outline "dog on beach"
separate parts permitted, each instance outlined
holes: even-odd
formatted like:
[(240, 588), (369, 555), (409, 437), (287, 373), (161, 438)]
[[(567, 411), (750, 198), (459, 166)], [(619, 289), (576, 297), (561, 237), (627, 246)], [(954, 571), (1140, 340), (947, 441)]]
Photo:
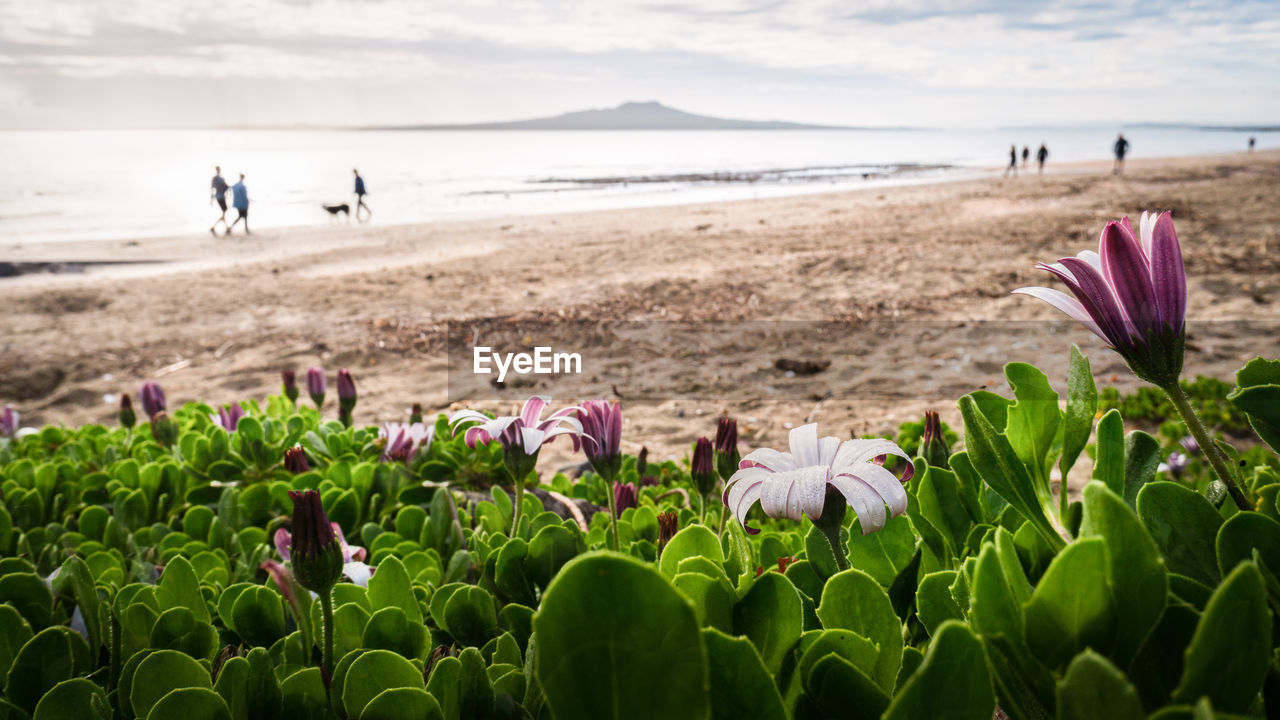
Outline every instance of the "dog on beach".
[(335, 205), (322, 204), (322, 208), (330, 214), (335, 219), (340, 214), (346, 215), (349, 221), (350, 215), (350, 208), (348, 204), (344, 203)]

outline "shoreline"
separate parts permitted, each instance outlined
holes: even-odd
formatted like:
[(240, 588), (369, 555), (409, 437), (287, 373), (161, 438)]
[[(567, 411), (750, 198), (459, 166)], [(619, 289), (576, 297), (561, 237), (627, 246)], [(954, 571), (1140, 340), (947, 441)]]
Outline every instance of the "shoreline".
[[(855, 186), (850, 182), (824, 184), (817, 180), (800, 183), (769, 183), (770, 189), (793, 189), (797, 192), (779, 192), (752, 198), (733, 197), (720, 199), (676, 198), (674, 202), (658, 202), (572, 210), (554, 209), (544, 213), (517, 212), (381, 225), (346, 225), (322, 224), (269, 227), (249, 237), (274, 237), (308, 233), (333, 241), (333, 236), (347, 235), (352, 249), (363, 246), (362, 238), (370, 233), (445, 230), (453, 226), (472, 226), (493, 221), (509, 226), (526, 219), (574, 217), (578, 215), (754, 203), (810, 196), (838, 196), (907, 187), (929, 186), (981, 181), (1002, 181), (1003, 166), (944, 166), (955, 174), (925, 176), (906, 174), (869, 180), (876, 184)], [(184, 241), (204, 241), (206, 233), (193, 232), (180, 234), (161, 234), (86, 240), (19, 240), (6, 243), (4, 261), (11, 265), (83, 266), (83, 271), (74, 267), (61, 271), (0, 273), (0, 285), (14, 284), (18, 279), (33, 275), (46, 277), (64, 275), (97, 276), (114, 273), (118, 277), (196, 270), (217, 265), (182, 258), (177, 246)], [(1251, 158), (1280, 157), (1280, 150), (1264, 150), (1251, 153), (1220, 153), (1133, 159), (1127, 160), (1129, 172), (1202, 164), (1207, 161), (1229, 161)], [(1034, 164), (1020, 171), (1038, 179), (1059, 179), (1075, 175), (1093, 175), (1110, 171), (1111, 159), (1054, 164), (1043, 176), (1035, 172)], [(230, 258), (232, 264), (267, 261), (291, 255), (285, 251)], [(169, 257), (156, 258), (144, 245), (175, 250)], [(239, 233), (230, 236), (214, 235), (215, 240), (232, 243), (246, 239)], [(529, 193), (559, 192), (534, 188)], [(564, 189), (590, 191), (593, 187)], [(707, 183), (704, 187), (715, 187), (718, 183)], [(1007, 179), (1016, 183), (1023, 177)], [(550, 181), (536, 179), (532, 184)]]
[[(1280, 356), (1280, 333), (1259, 331), (1280, 325), (1280, 151), (1132, 162), (1120, 179), (1109, 174), (1110, 163), (1086, 163), (1035, 179), (990, 178), (760, 199), (413, 225), (298, 228), (224, 239), (195, 235), (107, 244), (118, 260), (176, 258), (174, 263), (0, 279), (0, 403), (13, 402), (28, 423), (114, 422), (115, 400), (147, 378), (162, 382), (174, 408), (189, 400), (224, 403), (277, 393), (281, 369), (350, 367), (359, 388), (358, 423), (404, 420), (413, 401), (436, 413), (462, 401), (484, 409), (508, 409), (532, 392), (552, 394), (558, 405), (601, 396), (621, 396), (630, 437), (647, 443), (655, 458), (680, 455), (725, 412), (742, 419), (744, 443), (784, 442), (788, 425), (813, 419), (834, 435), (880, 432), (934, 408), (954, 427), (956, 397), (982, 386), (1003, 393), (1001, 367), (1011, 359), (1035, 362), (1061, 390), (1070, 342), (1088, 353), (1099, 386), (1136, 387), (1117, 355), (1044, 304), (1008, 294), (1017, 286), (1054, 284), (1032, 265), (1095, 247), (1104, 222), (1146, 208), (1173, 210), (1187, 260), (1192, 334), (1186, 372), (1228, 379), (1253, 352)], [(584, 353), (584, 373), (563, 383), (534, 379), (499, 392), (483, 378), (457, 374), (457, 351), (478, 339), (515, 348), (544, 344)], [(779, 360), (830, 362), (824, 371), (791, 377), (776, 367)], [(72, 255), (78, 248), (53, 242), (45, 247)]]

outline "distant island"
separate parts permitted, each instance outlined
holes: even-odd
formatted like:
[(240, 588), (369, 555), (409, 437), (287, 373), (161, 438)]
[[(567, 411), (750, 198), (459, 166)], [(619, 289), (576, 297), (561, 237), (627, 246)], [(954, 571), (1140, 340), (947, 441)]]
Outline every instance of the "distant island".
[(875, 130), (911, 128), (883, 128), (819, 125), (780, 121), (756, 121), (722, 118), (689, 113), (652, 101), (648, 102), (628, 102), (613, 108), (570, 112), (551, 117), (512, 121), (462, 124), (396, 126), (361, 129), (404, 130), (674, 130)]

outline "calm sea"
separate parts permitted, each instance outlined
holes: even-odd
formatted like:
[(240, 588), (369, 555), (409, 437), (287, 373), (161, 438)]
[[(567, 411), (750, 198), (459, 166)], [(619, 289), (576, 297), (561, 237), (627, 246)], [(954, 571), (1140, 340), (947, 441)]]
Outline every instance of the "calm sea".
[[(596, 132), (240, 130), (179, 131), (0, 132), (0, 242), (110, 239), (205, 232), (215, 216), (207, 192), (215, 164), (230, 182), (245, 172), (254, 228), (325, 224), (331, 221), (320, 204), (352, 202), (353, 167), (365, 176), (375, 223), (382, 225), (468, 218), (752, 198), (955, 177), (1007, 162), (1009, 144), (1029, 145), (1033, 154), (1041, 142), (1048, 144), (1050, 170), (1055, 163), (1108, 158), (1115, 131), (1099, 128), (968, 131), (640, 131)], [(1242, 151), (1249, 133), (1135, 127), (1127, 132), (1133, 158)], [(1280, 133), (1258, 134), (1259, 148), (1280, 146)]]

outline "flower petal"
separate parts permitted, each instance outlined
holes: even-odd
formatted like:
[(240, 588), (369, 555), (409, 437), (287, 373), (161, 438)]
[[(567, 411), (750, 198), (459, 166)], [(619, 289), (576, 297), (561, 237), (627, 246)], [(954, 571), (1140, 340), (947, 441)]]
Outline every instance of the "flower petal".
[(794, 495), (800, 510), (812, 520), (819, 520), (822, 514), (826, 496), (827, 482), (829, 474), (828, 467), (824, 465), (801, 468), (797, 472), (796, 491)]
[(845, 475), (831, 477), (830, 484), (840, 491), (857, 516), (864, 535), (882, 528), (887, 520), (883, 501), (877, 493), (868, 485), (856, 477)]
[(769, 448), (760, 448), (748, 453), (739, 463), (739, 468), (746, 468), (754, 466), (760, 466), (775, 472), (783, 472), (796, 469), (797, 465), (790, 453), (782, 452)]
[[(788, 511), (791, 503), (791, 496), (796, 479), (795, 473), (800, 471), (793, 471), (789, 473), (779, 473), (765, 483), (762, 490), (761, 503), (763, 509), (766, 514), (773, 518), (791, 517)], [(797, 517), (791, 519), (798, 521), (803, 518)]]
[(847, 472), (862, 481), (872, 488), (881, 499), (882, 504), (887, 504), (893, 516), (900, 514), (906, 510), (908, 501), (907, 495), (901, 481), (890, 471), (880, 466), (872, 464), (866, 464)]
[(1145, 339), (1149, 330), (1155, 329), (1157, 313), (1155, 291), (1152, 285), (1151, 271), (1139, 243), (1124, 227), (1114, 222), (1108, 224), (1103, 233), (1101, 246), (1104, 274), (1113, 291), (1122, 311), (1128, 320), (1127, 331), (1138, 338)]
[(820, 460), (820, 454), (818, 438), (818, 427), (816, 423), (811, 423), (791, 429), (789, 436), (790, 452), (796, 465), (802, 468), (807, 466), (818, 465)]
[(1158, 310), (1157, 320), (1163, 326), (1180, 333), (1184, 325), (1186, 309), (1186, 277), (1181, 250), (1170, 213), (1162, 214), (1151, 223), (1151, 262), (1150, 269)]
[(1034, 297), (1048, 303), (1083, 325), (1096, 335), (1106, 341), (1108, 340), (1099, 327), (1079, 300), (1058, 290), (1041, 287), (1024, 287), (1011, 291), (1015, 294), (1022, 294)]
[(893, 442), (882, 438), (852, 439), (844, 441), (837, 452), (832, 467), (833, 473), (839, 473), (851, 466), (860, 466), (880, 456), (890, 454), (906, 457), (905, 453)]
[(1080, 302), (1102, 331), (1105, 338), (1113, 347), (1123, 347), (1129, 345), (1129, 334), (1127, 330), (1127, 318), (1102, 273), (1086, 262), (1077, 258), (1064, 258), (1062, 261), (1076, 279), (1076, 283), (1068, 283), (1068, 287)]
[(278, 528), (274, 535), (274, 545), (279, 555), (283, 561), (288, 562), (290, 558), (290, 548), (292, 540), (290, 532), (284, 528)]
[(519, 417), (527, 425), (532, 426), (536, 426), (542, 411), (551, 401), (551, 398), (547, 396), (535, 395), (527, 399), (522, 408)]

